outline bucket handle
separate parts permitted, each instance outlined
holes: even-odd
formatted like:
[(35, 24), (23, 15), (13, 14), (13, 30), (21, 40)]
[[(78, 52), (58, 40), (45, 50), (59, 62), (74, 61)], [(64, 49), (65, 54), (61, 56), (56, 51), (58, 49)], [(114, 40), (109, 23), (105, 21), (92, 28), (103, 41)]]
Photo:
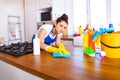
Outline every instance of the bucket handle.
[(110, 46), (106, 44), (101, 41), (100, 40), (101, 44), (102, 44), (107, 47), (112, 48), (120, 48), (120, 46)]

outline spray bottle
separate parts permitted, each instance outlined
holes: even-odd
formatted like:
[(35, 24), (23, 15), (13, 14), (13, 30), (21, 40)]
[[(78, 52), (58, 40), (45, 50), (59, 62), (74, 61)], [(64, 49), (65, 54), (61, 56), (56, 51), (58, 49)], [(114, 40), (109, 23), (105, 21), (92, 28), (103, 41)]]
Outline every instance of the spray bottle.
[(40, 39), (39, 39), (37, 34), (36, 34), (34, 39), (33, 40), (33, 54), (35, 55), (39, 55), (40, 53)]

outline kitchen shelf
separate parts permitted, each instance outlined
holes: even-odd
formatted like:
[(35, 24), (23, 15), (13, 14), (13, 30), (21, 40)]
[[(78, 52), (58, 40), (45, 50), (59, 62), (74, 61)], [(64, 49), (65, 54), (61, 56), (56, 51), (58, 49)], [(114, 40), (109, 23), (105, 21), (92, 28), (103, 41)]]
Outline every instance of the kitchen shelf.
[(13, 16), (9, 15), (8, 18), (8, 44), (12, 43), (16, 42), (14, 43), (18, 42), (22, 42), (21, 31), (21, 26), (20, 17), (18, 16)]

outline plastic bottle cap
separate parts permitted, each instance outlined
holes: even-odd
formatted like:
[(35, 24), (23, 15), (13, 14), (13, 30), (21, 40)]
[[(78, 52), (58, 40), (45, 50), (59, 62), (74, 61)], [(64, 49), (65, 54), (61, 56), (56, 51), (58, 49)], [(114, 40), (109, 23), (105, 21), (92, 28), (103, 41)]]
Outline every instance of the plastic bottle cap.
[(35, 39), (38, 39), (38, 35), (35, 35)]

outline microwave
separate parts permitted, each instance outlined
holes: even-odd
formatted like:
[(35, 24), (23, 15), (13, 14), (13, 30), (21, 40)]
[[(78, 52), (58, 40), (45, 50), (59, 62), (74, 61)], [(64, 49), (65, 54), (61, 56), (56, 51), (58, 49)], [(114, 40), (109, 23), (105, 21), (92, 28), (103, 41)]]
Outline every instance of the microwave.
[(41, 21), (52, 21), (52, 16), (51, 11), (46, 11), (48, 12), (41, 12)]

